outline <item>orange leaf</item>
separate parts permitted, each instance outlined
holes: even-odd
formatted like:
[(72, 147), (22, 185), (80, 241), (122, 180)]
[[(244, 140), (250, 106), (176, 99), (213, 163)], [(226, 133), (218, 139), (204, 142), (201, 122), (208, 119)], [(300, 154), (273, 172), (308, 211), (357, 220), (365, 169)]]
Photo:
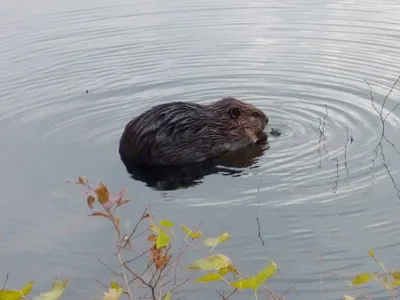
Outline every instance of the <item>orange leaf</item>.
[(90, 215), (88, 216), (102, 216), (106, 218), (111, 220), (111, 219), (107, 214), (100, 212), (95, 212)]
[(153, 234), (149, 235), (147, 239), (149, 240), (147, 241), (154, 242), (155, 242), (157, 238), (157, 235)]
[(132, 200), (123, 200), (119, 202), (118, 205), (118, 206), (122, 206), (122, 205), (127, 203), (131, 201)]
[[(151, 248), (152, 256), (151, 258), (155, 265), (157, 269), (163, 268), (163, 267), (167, 265), (171, 258), (171, 256), (163, 253), (164, 252), (163, 248), (156, 249), (154, 244), (154, 246)], [(167, 252), (166, 249), (165, 252)]]
[(110, 194), (107, 187), (102, 183), (100, 183), (98, 188), (95, 189), (95, 193), (97, 194), (98, 200), (102, 205), (106, 203), (109, 200)]
[(93, 209), (93, 204), (95, 201), (95, 197), (94, 197), (91, 195), (90, 194), (87, 198), (87, 202), (89, 207), (92, 209)]

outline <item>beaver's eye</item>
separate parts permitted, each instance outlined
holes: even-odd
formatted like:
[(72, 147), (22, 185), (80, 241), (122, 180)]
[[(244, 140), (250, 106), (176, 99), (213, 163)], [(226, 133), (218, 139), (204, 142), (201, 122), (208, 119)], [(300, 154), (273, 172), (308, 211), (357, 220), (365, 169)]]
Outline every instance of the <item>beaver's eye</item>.
[(240, 110), (237, 108), (234, 107), (229, 109), (229, 114), (231, 119), (237, 119), (240, 115)]
[(253, 112), (252, 115), (254, 118), (259, 118), (260, 116), (261, 115), (257, 112)]

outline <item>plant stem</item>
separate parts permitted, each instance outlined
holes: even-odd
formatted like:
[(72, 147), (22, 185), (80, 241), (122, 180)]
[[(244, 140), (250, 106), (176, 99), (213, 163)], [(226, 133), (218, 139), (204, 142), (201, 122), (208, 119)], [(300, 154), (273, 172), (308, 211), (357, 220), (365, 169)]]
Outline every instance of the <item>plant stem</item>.
[(130, 287), (127, 280), (126, 274), (124, 268), (124, 266), (121, 255), (120, 249), (119, 247), (117, 254), (121, 269), (122, 275), (124, 280), (128, 295), (130, 300), (133, 300), (132, 293), (130, 289)]

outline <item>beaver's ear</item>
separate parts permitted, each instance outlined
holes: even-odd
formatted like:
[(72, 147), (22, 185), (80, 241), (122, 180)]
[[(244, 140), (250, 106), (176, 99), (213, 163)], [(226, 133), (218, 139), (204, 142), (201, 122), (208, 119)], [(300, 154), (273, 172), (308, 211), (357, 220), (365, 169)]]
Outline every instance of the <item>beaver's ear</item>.
[(240, 110), (237, 108), (233, 107), (229, 109), (229, 114), (231, 119), (237, 119), (240, 115)]

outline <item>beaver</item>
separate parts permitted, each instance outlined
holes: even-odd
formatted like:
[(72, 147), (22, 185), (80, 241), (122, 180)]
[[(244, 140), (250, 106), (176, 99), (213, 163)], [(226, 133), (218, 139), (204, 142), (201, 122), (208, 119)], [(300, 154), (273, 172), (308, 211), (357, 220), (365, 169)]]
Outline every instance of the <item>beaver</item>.
[(130, 160), (130, 164), (153, 166), (177, 166), (187, 164), (199, 163), (225, 153), (238, 150), (261, 141), (266, 137), (264, 130), (269, 121), (265, 113), (253, 105), (232, 97), (226, 97), (212, 103), (203, 105), (189, 102), (177, 101), (156, 105), (127, 123), (120, 139), (119, 152), (122, 161)]

